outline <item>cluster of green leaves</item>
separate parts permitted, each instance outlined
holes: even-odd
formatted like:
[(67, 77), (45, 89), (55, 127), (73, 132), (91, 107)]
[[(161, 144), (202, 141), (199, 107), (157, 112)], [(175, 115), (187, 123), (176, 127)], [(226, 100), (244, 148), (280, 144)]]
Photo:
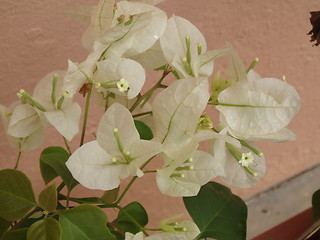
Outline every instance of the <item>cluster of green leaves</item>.
[[(100, 197), (76, 198), (69, 196), (72, 189), (78, 184), (73, 178), (65, 164), (69, 156), (68, 152), (60, 147), (50, 147), (41, 152), (40, 167), (43, 179), (47, 186), (39, 195), (37, 202), (30, 181), (25, 174), (18, 170), (8, 169), (0, 170), (0, 240), (73, 240), (89, 239), (123, 240), (126, 232), (137, 233), (141, 231), (145, 231), (144, 227), (148, 224), (148, 215), (142, 205), (137, 202), (133, 202), (122, 208), (116, 201), (119, 189), (106, 192)], [(240, 198), (232, 194), (229, 189), (215, 182), (203, 186), (198, 196), (184, 198), (185, 206), (202, 233), (196, 239), (201, 239), (209, 237), (217, 239), (246, 239), (246, 222), (247, 210), (245, 205)], [(111, 207), (120, 210), (117, 218), (112, 221), (108, 221), (106, 214), (101, 208)], [(55, 182), (51, 183), (57, 176), (63, 180), (61, 185), (57, 187)], [(67, 188), (67, 197), (59, 192), (65, 184)], [(145, 130), (140, 126), (140, 134), (145, 135)], [(69, 206), (69, 201), (73, 202), (75, 206)], [(148, 138), (150, 133), (147, 132)]]

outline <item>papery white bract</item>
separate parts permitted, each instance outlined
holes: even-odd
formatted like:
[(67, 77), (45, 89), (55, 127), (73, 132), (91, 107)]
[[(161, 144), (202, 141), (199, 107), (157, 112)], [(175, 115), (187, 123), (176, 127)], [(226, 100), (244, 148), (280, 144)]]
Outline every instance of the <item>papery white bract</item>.
[(170, 157), (175, 158), (172, 154), (182, 147), (191, 142), (195, 132), (199, 118), (206, 106), (209, 98), (208, 87), (208, 79), (204, 77), (199, 78), (181, 79), (173, 83), (167, 88), (157, 95), (153, 102), (153, 113), (155, 125), (155, 135), (154, 140), (162, 143), (164, 147), (164, 152)]
[(120, 1), (117, 5), (112, 25), (113, 27), (103, 36), (96, 41), (94, 47), (94, 51), (101, 53), (107, 58), (112, 56), (117, 57), (132, 57), (142, 53), (153, 46), (153, 45), (161, 36), (165, 28), (167, 17), (163, 11), (151, 5), (142, 3), (124, 1)]
[[(141, 65), (137, 62), (133, 60), (129, 59), (121, 58), (111, 58), (97, 63), (97, 71), (94, 77), (95, 81), (101, 83), (100, 91), (109, 91), (119, 95), (125, 96), (129, 99), (136, 97), (139, 93), (145, 81), (145, 71)], [(125, 82), (128, 85), (121, 91), (120, 87), (121, 81)]]
[(191, 23), (182, 17), (174, 16), (168, 20), (165, 32), (160, 39), (161, 47), (166, 60), (172, 66), (177, 70), (180, 75), (187, 78), (188, 77), (211, 76), (213, 69), (213, 60), (228, 53), (228, 49), (208, 51), (208, 53), (205, 39), (200, 31)]
[(200, 187), (219, 175), (219, 168), (220, 170), (219, 162), (215, 161), (211, 155), (203, 151), (195, 151), (186, 159), (180, 159), (172, 160), (169, 165), (157, 170), (157, 183), (159, 188), (162, 193), (171, 196), (194, 196), (198, 194)]
[[(228, 141), (227, 138), (221, 137), (222, 138), (217, 138), (211, 141), (210, 151), (214, 157), (214, 161), (219, 162), (221, 165), (222, 170), (219, 175), (221, 180), (226, 184), (232, 187), (239, 188), (248, 188), (254, 186), (256, 181), (263, 177), (265, 173), (266, 169), (265, 160), (264, 156), (259, 156), (254, 153), (249, 149), (243, 146), (241, 146), (239, 142), (233, 146), (233, 141)], [(253, 157), (252, 163), (248, 165), (252, 171), (256, 176), (251, 175), (237, 159), (231, 154), (230, 150), (227, 146), (227, 144), (231, 144), (231, 147), (236, 149), (240, 154), (242, 153), (246, 154), (251, 153)], [(226, 128), (219, 133), (222, 136), (229, 137), (225, 135), (228, 129)]]
[[(48, 122), (48, 123), (57, 129), (57, 131), (69, 141), (79, 132), (79, 125), (80, 121), (81, 109), (78, 103), (73, 103), (71, 98), (64, 98), (62, 90), (64, 76), (64, 72), (60, 71), (56, 71), (48, 74), (38, 83), (34, 90), (32, 97), (43, 106), (45, 107), (46, 111), (44, 112), (39, 112), (40, 118), (43, 114), (45, 118), (44, 122)], [(55, 81), (55, 85), (53, 89), (53, 81)], [(54, 95), (54, 101), (52, 95)], [(59, 101), (62, 101), (60, 105)]]
[(86, 31), (84, 33), (82, 38), (82, 42), (83, 46), (87, 49), (92, 50), (93, 46), (94, 40), (104, 35), (111, 27), (115, 2), (115, 0), (100, 0), (97, 6), (92, 9), (91, 12), (91, 20), (90, 25)]
[(122, 105), (116, 103), (109, 107), (101, 119), (97, 132), (97, 140), (87, 143), (75, 151), (68, 160), (66, 164), (75, 179), (80, 182), (83, 186), (94, 189), (109, 190), (113, 189), (119, 186), (120, 180), (132, 176), (141, 176), (143, 174), (139, 168), (146, 161), (161, 151), (161, 144), (152, 141), (140, 140), (139, 134), (136, 129), (130, 112)]
[(239, 81), (219, 94), (218, 100), (221, 105), (216, 107), (222, 115), (222, 121), (226, 123), (229, 127), (229, 132), (234, 136), (241, 139), (256, 140), (271, 140), (275, 141), (282, 140), (292, 140), (293, 134), (285, 128), (289, 123), (298, 111), (300, 106), (300, 99), (299, 95), (295, 89), (284, 81), (272, 78), (250, 79), (243, 81)]
[(31, 133), (27, 136), (22, 138), (23, 137), (14, 137), (7, 133), (7, 131), (11, 117), (12, 112), (11, 111), (11, 110), (1, 105), (0, 106), (0, 116), (2, 120), (5, 132), (6, 132), (7, 138), (10, 145), (14, 148), (20, 149), (18, 150), (21, 151), (25, 151), (34, 149), (38, 147), (43, 143), (44, 137), (44, 127), (41, 126), (33, 132)]
[(31, 105), (27, 104), (21, 104), (16, 107), (13, 111), (11, 117), (8, 128), (8, 134), (14, 137), (20, 138), (24, 138), (28, 136), (43, 126), (40, 118), (37, 112)]

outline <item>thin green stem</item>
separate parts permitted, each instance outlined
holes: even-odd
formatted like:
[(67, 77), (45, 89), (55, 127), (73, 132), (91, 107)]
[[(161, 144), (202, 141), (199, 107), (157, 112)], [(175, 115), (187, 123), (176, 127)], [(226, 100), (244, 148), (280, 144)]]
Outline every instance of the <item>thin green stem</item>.
[(149, 170), (147, 171), (142, 172), (144, 173), (156, 173), (158, 171), (154, 170)]
[(66, 199), (66, 208), (69, 209), (70, 201), (70, 191), (68, 188)]
[(117, 208), (131, 220), (146, 236), (150, 236), (149, 235), (144, 229), (143, 226), (142, 226), (137, 222), (135, 218), (134, 218), (123, 208), (118, 205)]
[(80, 146), (82, 146), (84, 142), (85, 133), (86, 131), (86, 127), (88, 116), (90, 101), (92, 88), (90, 88), (87, 94), (85, 109), (83, 123), (81, 138), (80, 142)]
[(133, 118), (135, 118), (147, 115), (152, 115), (152, 111), (146, 111), (148, 112), (144, 112), (137, 114), (132, 115)]
[[(136, 176), (134, 176), (128, 184), (118, 199), (115, 203), (115, 204), (119, 204), (132, 185), (138, 177)], [(152, 157), (146, 161), (140, 168), (142, 170), (149, 164), (154, 157)]]
[(65, 137), (63, 137), (64, 142), (66, 146), (68, 153), (71, 154), (72, 153), (69, 145)]
[(18, 155), (14, 169), (17, 169), (19, 164), (22, 152), (20, 151), (19, 151)]
[(147, 97), (148, 97), (150, 93), (151, 95), (157, 88), (161, 88), (163, 85), (161, 83), (165, 78), (171, 71), (167, 68), (169, 67), (167, 66), (163, 73), (163, 74), (157, 83), (150, 89), (144, 94), (139, 97), (138, 98), (131, 108), (130, 107), (130, 112), (133, 112), (136, 107)]

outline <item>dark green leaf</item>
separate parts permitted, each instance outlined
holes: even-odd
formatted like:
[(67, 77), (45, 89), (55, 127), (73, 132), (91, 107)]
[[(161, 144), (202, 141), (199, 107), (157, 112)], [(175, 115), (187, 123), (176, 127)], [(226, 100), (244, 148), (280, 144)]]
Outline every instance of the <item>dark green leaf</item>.
[(27, 235), (27, 239), (30, 240), (60, 240), (61, 236), (61, 227), (59, 223), (56, 219), (50, 218), (46, 218), (46, 219), (35, 222), (28, 230)]
[(210, 182), (202, 187), (197, 196), (193, 197), (185, 197), (183, 198), (186, 208), (201, 232), (196, 239), (211, 238), (222, 240), (246, 240), (246, 230), (247, 208), (242, 199), (235, 195), (233, 195), (230, 189), (218, 183)]
[(116, 220), (124, 232), (130, 232), (134, 234), (139, 233), (137, 232), (141, 231), (139, 227), (132, 221), (132, 218), (141, 226), (143, 227), (147, 225), (148, 221), (148, 217), (147, 213), (141, 204), (137, 202), (132, 202), (120, 210), (119, 213), (118, 217)]
[(42, 176), (46, 184), (47, 184), (51, 181), (58, 176), (60, 176), (66, 185), (70, 192), (78, 183), (72, 176), (70, 172), (66, 166), (65, 163), (68, 159), (70, 155), (66, 150), (60, 147), (49, 147), (44, 150), (41, 154), (40, 159), (40, 168)]
[(9, 221), (13, 221), (21, 219), (24, 215), (28, 213), (36, 204), (34, 195), (30, 180), (28, 178), (25, 174), (17, 170), (10, 169), (0, 170), (0, 216), (5, 219)]
[(153, 138), (153, 134), (149, 126), (148, 126), (143, 122), (138, 120), (134, 120), (135, 125), (139, 133), (141, 139), (146, 140), (151, 140)]
[(6, 232), (1, 238), (1, 240), (27, 240), (27, 232), (28, 228), (22, 228), (24, 229), (15, 230)]
[(316, 221), (320, 219), (320, 190), (318, 190), (313, 194), (312, 199), (312, 207), (313, 221)]
[(11, 223), (11, 222), (6, 220), (2, 218), (0, 218), (0, 238), (4, 232), (10, 227)]
[(117, 187), (117, 188), (107, 191), (105, 191), (101, 198), (104, 202), (105, 203), (110, 204), (116, 201), (117, 200), (120, 187)]
[(54, 182), (53, 184), (44, 189), (39, 195), (39, 203), (42, 208), (49, 212), (54, 212), (52, 211), (56, 210), (57, 204), (57, 194), (56, 185)]
[(60, 223), (62, 227), (62, 240), (78, 240), (82, 239), (89, 240), (115, 240), (116, 238), (112, 235), (107, 227), (106, 228), (107, 217), (103, 211), (99, 208), (95, 206), (89, 205), (84, 204), (68, 210), (64, 212), (59, 215)]

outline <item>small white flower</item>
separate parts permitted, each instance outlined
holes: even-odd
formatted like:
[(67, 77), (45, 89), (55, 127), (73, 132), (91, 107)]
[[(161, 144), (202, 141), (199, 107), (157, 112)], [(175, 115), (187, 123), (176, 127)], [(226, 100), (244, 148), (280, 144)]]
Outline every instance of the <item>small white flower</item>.
[(117, 82), (117, 86), (120, 92), (127, 92), (129, 88), (129, 84), (127, 80), (125, 78), (122, 78)]
[(249, 152), (245, 153), (242, 153), (241, 160), (239, 162), (241, 165), (247, 167), (253, 163), (254, 157), (252, 153), (253, 152)]

